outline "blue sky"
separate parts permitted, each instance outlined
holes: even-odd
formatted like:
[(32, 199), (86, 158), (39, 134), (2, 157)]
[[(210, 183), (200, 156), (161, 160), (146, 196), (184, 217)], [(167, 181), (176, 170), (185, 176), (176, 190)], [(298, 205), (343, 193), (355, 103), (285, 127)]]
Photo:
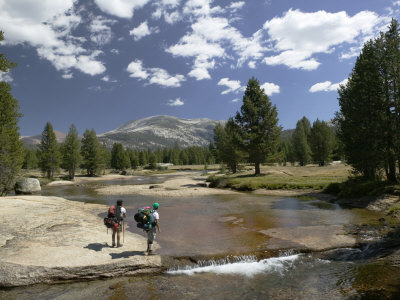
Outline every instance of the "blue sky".
[(364, 42), (385, 31), (391, 18), (399, 19), (400, 1), (386, 0), (338, 0), (334, 1), (296, 0), (254, 0), (248, 1), (186, 0), (0, 0), (0, 28), (5, 36), (0, 49), (10, 60), (18, 63), (18, 67), (7, 73), (0, 73), (0, 80), (8, 81), (24, 115), (20, 121), (20, 133), (25, 136), (41, 133), (48, 120), (56, 130), (67, 132), (73, 122), (81, 133), (87, 128), (94, 128), (98, 134), (111, 130), (128, 121), (155, 115), (165, 114), (183, 118), (209, 118), (224, 121), (240, 109), (244, 89), (249, 78), (256, 77), (278, 109), (279, 124), (285, 129), (294, 128), (298, 120), (305, 115), (310, 121), (331, 119), (339, 108), (336, 89), (348, 76)]

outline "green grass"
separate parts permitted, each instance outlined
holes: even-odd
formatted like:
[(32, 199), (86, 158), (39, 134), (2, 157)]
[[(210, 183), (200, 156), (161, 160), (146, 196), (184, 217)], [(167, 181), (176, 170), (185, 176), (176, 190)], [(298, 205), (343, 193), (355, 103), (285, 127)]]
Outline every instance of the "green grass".
[(289, 190), (302, 189), (323, 190), (333, 183), (340, 183), (348, 179), (347, 173), (339, 174), (327, 172), (321, 172), (323, 167), (319, 167), (314, 174), (308, 169), (303, 172), (296, 170), (296, 172), (289, 172), (287, 168), (282, 167), (282, 170), (274, 169), (270, 172), (266, 174), (258, 176), (250, 175), (235, 175), (215, 176), (211, 176), (207, 179), (210, 183), (210, 187), (225, 188), (230, 188), (241, 191), (250, 191), (258, 189), (278, 190), (279, 189)]

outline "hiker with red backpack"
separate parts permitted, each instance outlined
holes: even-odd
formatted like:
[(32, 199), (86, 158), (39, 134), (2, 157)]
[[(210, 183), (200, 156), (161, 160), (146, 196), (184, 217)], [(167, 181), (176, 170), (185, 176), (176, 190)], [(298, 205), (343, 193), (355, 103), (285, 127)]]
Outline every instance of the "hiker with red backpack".
[[(105, 224), (107, 228), (111, 228), (112, 230), (112, 247), (122, 247), (122, 244), (120, 242), (120, 234), (122, 231), (124, 226), (123, 221), (126, 217), (126, 210), (123, 206), (122, 208), (123, 201), (121, 200), (117, 200), (117, 202), (116, 206), (111, 206), (108, 211), (108, 214), (106, 218), (104, 218), (104, 224)], [(117, 245), (115, 242), (115, 237), (117, 234)]]

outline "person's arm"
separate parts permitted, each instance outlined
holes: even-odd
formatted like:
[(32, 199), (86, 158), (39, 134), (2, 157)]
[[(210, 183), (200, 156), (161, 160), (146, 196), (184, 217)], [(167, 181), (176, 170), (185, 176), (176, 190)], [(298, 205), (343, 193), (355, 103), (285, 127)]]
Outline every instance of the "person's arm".
[(159, 219), (157, 219), (156, 222), (156, 226), (159, 233), (161, 233), (159, 223)]

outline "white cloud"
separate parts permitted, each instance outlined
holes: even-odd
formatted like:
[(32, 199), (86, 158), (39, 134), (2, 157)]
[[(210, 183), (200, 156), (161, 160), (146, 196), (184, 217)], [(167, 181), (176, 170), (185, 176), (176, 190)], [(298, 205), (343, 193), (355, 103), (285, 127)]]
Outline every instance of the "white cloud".
[(259, 86), (263, 89), (264, 89), (266, 95), (270, 96), (275, 93), (280, 93), (280, 87), (277, 85), (273, 83), (269, 83), (267, 82)]
[(158, 33), (159, 30), (156, 28), (149, 28), (148, 25), (147, 21), (143, 21), (138, 27), (134, 28), (130, 31), (129, 32), (130, 35), (133, 35), (135, 41), (137, 41), (144, 37), (149, 35), (153, 33)]
[(110, 52), (117, 55), (120, 53), (119, 50), (114, 48), (115, 49), (111, 49)]
[(344, 85), (347, 83), (348, 79), (347, 79), (335, 84), (333, 84), (329, 81), (321, 82), (313, 85), (309, 90), (309, 92), (313, 93), (318, 92), (326, 92), (337, 91), (337, 90), (339, 87), (339, 85)]
[(122, 18), (132, 18), (134, 10), (141, 8), (149, 2), (149, 0), (95, 0), (95, 2), (103, 12)]
[(291, 68), (310, 70), (316, 69), (320, 63), (312, 56), (317, 53), (331, 53), (334, 49), (334, 47), (346, 43), (359, 45), (367, 38), (373, 36), (377, 30), (388, 19), (379, 17), (376, 13), (368, 11), (362, 11), (352, 17), (348, 16), (346, 12), (330, 13), (323, 11), (319, 11), (311, 13), (305, 13), (298, 10), (290, 10), (281, 17), (276, 17), (265, 23), (264, 28), (268, 33), (275, 49), (273, 50), (279, 54), (264, 58), (264, 62), (269, 65), (273, 65), (284, 64)]
[(130, 74), (130, 77), (142, 79), (146, 79), (149, 77), (149, 73), (143, 68), (143, 64), (142, 61), (138, 60), (135, 60), (128, 65), (127, 70)]
[(115, 21), (99, 16), (92, 20), (90, 27), (91, 34), (90, 37), (92, 41), (99, 45), (104, 45), (108, 43), (112, 40), (113, 34), (109, 25), (115, 23)]
[(98, 50), (94, 50), (84, 48), (85, 38), (73, 35), (72, 30), (76, 28), (82, 22), (82, 18), (74, 11), (74, 6), (77, 0), (34, 0), (30, 1), (0, 0), (0, 10), (1, 28), (6, 34), (5, 44), (17, 45), (18, 44), (29, 45), (35, 48), (40, 58), (50, 61), (56, 69), (63, 72), (65, 79), (65, 74), (69, 74), (71, 69), (74, 68), (90, 75), (95, 75), (100, 74), (106, 70), (102, 62), (96, 59), (99, 54)]
[(0, 71), (0, 82), (7, 82), (9, 83), (13, 81), (13, 79), (10, 73), (8, 72), (4, 72)]
[(243, 90), (243, 86), (242, 88), (241, 83), (239, 80), (229, 80), (229, 78), (223, 78), (216, 84), (220, 86), (225, 86), (228, 88), (221, 93), (222, 95), (234, 92), (236, 93)]
[(72, 79), (73, 78), (73, 74), (71, 73), (66, 73), (62, 75), (62, 78), (67, 79)]
[(236, 11), (242, 8), (245, 4), (245, 2), (243, 1), (240, 1), (236, 2), (230, 3), (232, 4), (228, 7), (231, 9), (235, 12)]
[(165, 21), (169, 24), (173, 24), (182, 19), (181, 13), (177, 10), (177, 8), (180, 4), (181, 0), (160, 0), (162, 1), (157, 1), (153, 4), (156, 8), (156, 10), (152, 13), (152, 17), (157, 20), (163, 17)]
[(182, 82), (186, 80), (184, 76), (179, 74), (172, 76), (165, 70), (160, 68), (147, 68), (143, 67), (143, 63), (139, 60), (135, 60), (128, 65), (127, 70), (130, 74), (130, 77), (137, 78), (143, 80), (148, 80), (148, 84), (155, 84), (160, 85), (166, 87), (180, 87)]
[(116, 80), (111, 80), (109, 76), (107, 75), (101, 78), (101, 80), (105, 82), (109, 82), (114, 83), (118, 81)]
[(168, 101), (167, 105), (170, 106), (180, 106), (184, 105), (184, 102), (179, 98), (178, 98), (174, 100), (168, 100)]
[[(187, 33), (180, 39), (178, 43), (167, 48), (166, 51), (172, 55), (190, 58), (194, 59), (192, 70), (189, 75), (197, 78), (198, 80), (211, 78), (207, 70), (215, 68), (215, 59), (233, 59), (231, 53), (228, 54), (227, 50), (233, 50), (238, 56), (237, 65), (240, 66), (246, 61), (250, 59), (259, 59), (263, 57), (263, 53), (267, 50), (262, 44), (262, 31), (257, 31), (252, 37), (248, 38), (243, 37), (241, 33), (235, 28), (231, 26), (228, 19), (219, 17), (205, 16), (201, 16), (191, 26), (191, 31)], [(198, 3), (203, 3), (203, 0), (199, 0)], [(188, 2), (195, 2), (194, 0)]]
[(249, 61), (248, 63), (248, 67), (252, 69), (255, 69), (256, 67), (256, 62), (254, 61)]
[(231, 101), (232, 103), (236, 103), (240, 101), (240, 99), (238, 98), (236, 98)]

